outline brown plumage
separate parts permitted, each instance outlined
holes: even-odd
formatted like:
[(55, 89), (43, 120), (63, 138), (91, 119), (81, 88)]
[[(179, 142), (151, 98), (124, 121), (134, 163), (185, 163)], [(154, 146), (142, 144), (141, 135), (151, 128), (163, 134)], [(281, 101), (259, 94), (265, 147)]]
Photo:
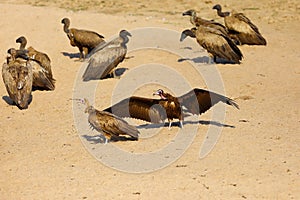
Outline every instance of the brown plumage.
[[(40, 89), (50, 90), (54, 90), (55, 88), (55, 80), (53, 77), (51, 66), (51, 61), (48, 55), (47, 54), (36, 50), (32, 47), (31, 46), (26, 49), (27, 51), (28, 59), (32, 60), (31, 61), (32, 66), (33, 70), (33, 87)], [(16, 40), (17, 43), (20, 43), (20, 50), (24, 50), (26, 46), (27, 42), (26, 38), (23, 35)]]
[(221, 17), (224, 17), (225, 26), (226, 26), (230, 34), (235, 35), (238, 40), (239, 44), (258, 45), (266, 45), (267, 43), (265, 39), (260, 33), (256, 25), (253, 24), (250, 19), (246, 17), (243, 13), (229, 12), (222, 12), (222, 7), (218, 4), (212, 8), (217, 10), (217, 14)]
[(228, 35), (224, 34), (220, 31), (214, 28), (209, 27), (205, 26), (199, 25), (197, 29), (195, 28), (184, 30), (181, 35), (180, 41), (182, 41), (188, 36), (195, 38), (199, 44), (200, 45), (205, 49), (206, 49), (208, 53), (212, 54), (215, 62), (216, 62), (216, 57), (224, 59), (231, 62), (239, 64), (242, 59), (243, 56), (240, 50)]
[(115, 78), (115, 69), (119, 63), (121, 63), (124, 59), (126, 55), (127, 51), (127, 47), (126, 45), (129, 40), (128, 37), (132, 35), (128, 32), (129, 31), (123, 30), (119, 32), (119, 37), (118, 37), (107, 43), (98, 45), (89, 55), (89, 56), (86, 69), (82, 77), (84, 82), (85, 81), (86, 81), (105, 78), (109, 75), (113, 75)]
[(205, 26), (217, 29), (218, 30), (227, 36), (228, 32), (225, 26), (219, 23), (212, 20), (208, 20), (198, 17), (196, 11), (191, 9), (181, 14), (184, 16), (190, 16), (190, 22), (196, 27), (200, 26)]
[(31, 100), (32, 96), (31, 97), (32, 85), (32, 68), (29, 62), (27, 62), (24, 60), (20, 58), (16, 58), (16, 54), (17, 54), (16, 50), (12, 49), (11, 49), (7, 52), (11, 54), (12, 55), (7, 58), (7, 62), (3, 64), (2, 71), (2, 75), (5, 86), (10, 98), (20, 109), (24, 109), (28, 108), (28, 105)]
[(113, 139), (117, 140), (121, 136), (127, 136), (131, 137), (128, 139), (138, 140), (139, 130), (138, 132), (137, 128), (129, 124), (124, 120), (117, 116), (105, 111), (101, 111), (97, 110), (92, 106), (89, 103), (87, 99), (84, 99), (84, 102), (86, 105), (85, 113), (89, 113), (88, 120), (89, 124), (90, 123), (91, 127), (102, 133), (105, 137), (106, 139), (106, 143), (105, 141), (106, 144), (108, 140)]
[(152, 95), (159, 95), (163, 99), (153, 99), (134, 96), (125, 99), (116, 104), (104, 110), (105, 111), (109, 112), (121, 117), (129, 117), (139, 119), (153, 123), (163, 123), (167, 118), (169, 122), (169, 129), (173, 119), (179, 119), (182, 128), (183, 117), (179, 103), (176, 98), (174, 98), (166, 93), (162, 93), (161, 94), (162, 90), (158, 90), (158, 91)]
[(80, 59), (82, 59), (94, 48), (99, 44), (106, 41), (103, 40), (104, 37), (101, 35), (95, 32), (87, 30), (84, 30), (72, 28), (69, 29), (70, 24), (70, 20), (67, 18), (63, 18), (61, 22), (64, 26), (63, 29), (70, 41), (70, 44), (75, 47), (75, 46), (78, 47), (78, 48), (80, 52)]
[(239, 106), (231, 99), (222, 95), (202, 89), (196, 88), (177, 98), (181, 106), (185, 107), (185, 111), (192, 114), (200, 114), (200, 115), (208, 110), (213, 106), (219, 102), (222, 102), (235, 107), (239, 110)]

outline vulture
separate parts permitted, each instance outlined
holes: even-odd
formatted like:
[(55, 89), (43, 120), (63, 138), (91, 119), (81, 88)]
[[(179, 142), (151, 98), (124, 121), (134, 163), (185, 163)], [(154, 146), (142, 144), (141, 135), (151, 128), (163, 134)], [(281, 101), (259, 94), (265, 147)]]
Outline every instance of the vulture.
[(226, 26), (230, 34), (235, 36), (239, 43), (239, 44), (258, 45), (266, 45), (267, 43), (265, 39), (260, 33), (256, 25), (253, 24), (250, 19), (246, 17), (243, 13), (229, 12), (222, 12), (222, 7), (218, 4), (212, 8), (217, 10), (217, 12), (218, 16), (223, 17), (224, 17), (225, 26)]
[(129, 117), (146, 121), (153, 123), (164, 123), (167, 118), (169, 122), (169, 129), (171, 128), (172, 120), (175, 119), (179, 119), (180, 125), (183, 128), (183, 116), (180, 105), (177, 99), (171, 96), (162, 97), (163, 90), (159, 89), (152, 95), (159, 95), (162, 99), (156, 99), (146, 98), (134, 96), (127, 98), (123, 100), (104, 110), (105, 111), (112, 113), (120, 117)]
[(220, 31), (224, 34), (228, 34), (227, 30), (225, 26), (219, 23), (215, 22), (212, 20), (206, 20), (199, 17), (197, 15), (196, 11), (191, 9), (181, 14), (184, 16), (190, 16), (190, 22), (196, 27), (200, 26), (200, 25), (209, 27), (214, 28)]
[(180, 41), (182, 41), (188, 36), (193, 37), (191, 38), (196, 38), (197, 42), (213, 56), (215, 63), (217, 57), (232, 62), (236, 64), (240, 64), (240, 60), (241, 62), (243, 56), (241, 51), (240, 50), (229, 36), (223, 33), (217, 29), (201, 25), (200, 24), (197, 28), (187, 29), (182, 32), (181, 36)]
[[(48, 55), (47, 54), (36, 50), (32, 47), (31, 46), (26, 49), (27, 51), (27, 60), (30, 60), (31, 62), (33, 73), (33, 87), (38, 88), (36, 89), (53, 90), (55, 89), (55, 81), (56, 81), (53, 77), (53, 76), (51, 68), (51, 61)], [(24, 51), (27, 43), (26, 39), (23, 35), (16, 40), (16, 43), (20, 43), (20, 45), (19, 49)]]
[(70, 20), (67, 18), (63, 18), (61, 22), (64, 26), (63, 29), (70, 41), (71, 46), (78, 47), (78, 48), (80, 52), (80, 59), (84, 59), (87, 54), (94, 48), (99, 44), (105, 42), (103, 38), (105, 37), (93, 31), (71, 28), (69, 29), (70, 24)]
[(11, 49), (7, 52), (12, 55), (8, 56), (10, 57), (7, 57), (7, 62), (3, 64), (2, 71), (3, 82), (4, 82), (7, 91), (11, 100), (21, 109), (27, 109), (28, 105), (32, 98), (31, 94), (32, 90), (32, 68), (29, 62), (24, 60), (20, 58), (16, 58), (17, 53), (15, 49)]
[(125, 30), (119, 31), (119, 36), (111, 41), (104, 44), (101, 44), (98, 46), (88, 55), (87, 66), (84, 73), (82, 77), (84, 82), (85, 81), (107, 78), (110, 74), (114, 77), (116, 76), (115, 69), (119, 63), (123, 61), (126, 55), (127, 51), (127, 47), (126, 45), (129, 40), (128, 36), (132, 36), (129, 32)]
[(111, 113), (104, 111), (100, 111), (96, 109), (92, 106), (89, 103), (87, 99), (84, 99), (84, 102), (86, 105), (85, 113), (88, 113), (88, 121), (92, 128), (96, 129), (98, 132), (102, 132), (106, 139), (105, 143), (112, 139), (117, 140), (122, 135), (126, 136), (124, 137), (130, 137), (127, 139), (138, 140), (139, 132), (136, 127), (129, 124), (126, 121), (119, 117)]

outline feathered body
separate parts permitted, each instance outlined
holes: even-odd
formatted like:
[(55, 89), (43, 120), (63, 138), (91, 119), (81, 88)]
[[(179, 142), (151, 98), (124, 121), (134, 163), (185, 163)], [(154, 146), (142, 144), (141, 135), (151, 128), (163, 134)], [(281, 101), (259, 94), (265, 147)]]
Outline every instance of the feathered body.
[(258, 27), (252, 23), (250, 19), (246, 17), (243, 13), (238, 13), (234, 11), (230, 13), (231, 12), (222, 12), (222, 7), (218, 4), (212, 8), (217, 10), (217, 14), (221, 17), (224, 17), (225, 26), (226, 26), (230, 34), (235, 35), (239, 43), (239, 44), (258, 45), (266, 45), (267, 43), (265, 39), (261, 34), (259, 31)]
[[(38, 88), (36, 89), (54, 90), (55, 88), (55, 84), (56, 80), (53, 77), (51, 66), (51, 61), (48, 55), (45, 53), (38, 51), (32, 47), (31, 46), (26, 49), (27, 51), (27, 59), (31, 61), (30, 62), (32, 66), (33, 74), (33, 87)], [(17, 43), (20, 43), (20, 50), (25, 50), (25, 49), (27, 42), (26, 38), (23, 35), (16, 40)]]
[(96, 110), (92, 105), (91, 107), (86, 99), (85, 100), (86, 106), (85, 112), (89, 114), (88, 118), (88, 122), (89, 122), (91, 126), (99, 132), (103, 133), (107, 140), (110, 140), (111, 138), (118, 139), (118, 137), (122, 135), (127, 136), (129, 136), (131, 139), (138, 140), (139, 130), (138, 132), (137, 128), (127, 123), (126, 121), (119, 117), (111, 113), (103, 111)]
[(123, 61), (126, 55), (127, 51), (127, 47), (126, 45), (129, 40), (128, 37), (132, 35), (128, 32), (129, 31), (123, 30), (119, 32), (119, 37), (107, 43), (98, 45), (88, 56), (87, 66), (85, 71), (82, 77), (83, 81), (87, 81), (91, 80), (107, 78), (106, 77), (111, 74), (115, 76), (114, 70), (118, 65), (120, 63)]
[(214, 28), (209, 27), (205, 26), (199, 25), (197, 29), (193, 27), (190, 31), (189, 29), (183, 31), (181, 36), (180, 41), (182, 41), (188, 36), (192, 37), (196, 39), (199, 45), (200, 45), (210, 53), (214, 58), (215, 63), (216, 61), (216, 57), (221, 58), (234, 63), (239, 64), (242, 59), (243, 56), (241, 51), (240, 50), (229, 36)]
[(32, 96), (31, 97), (32, 85), (32, 69), (31, 64), (27, 62), (20, 58), (15, 58), (13, 54), (12, 56), (7, 58), (7, 62), (3, 64), (2, 71), (2, 75), (5, 86), (10, 98), (20, 109), (24, 109), (28, 108), (28, 105), (31, 100)]
[(86, 55), (95, 48), (98, 44), (106, 42), (102, 39), (105, 38), (101, 35), (93, 31), (77, 29), (75, 28), (69, 28), (70, 24), (70, 20), (67, 18), (63, 18), (65, 19), (62, 19), (61, 23), (65, 24), (64, 25), (63, 29), (70, 41), (71, 46), (78, 47), (78, 48), (80, 52), (80, 59), (85, 58)]

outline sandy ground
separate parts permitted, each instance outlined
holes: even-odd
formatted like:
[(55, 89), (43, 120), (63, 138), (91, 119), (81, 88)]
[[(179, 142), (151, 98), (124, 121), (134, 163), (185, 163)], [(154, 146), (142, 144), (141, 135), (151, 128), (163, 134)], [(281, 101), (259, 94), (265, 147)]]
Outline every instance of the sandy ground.
[[(20, 110), (14, 106), (9, 105), (2, 98), (0, 102), (1, 113), (0, 120), (0, 199), (300, 199), (300, 159), (300, 128), (299, 98), (300, 94), (300, 80), (299, 6), (296, 1), (262, 1), (256, 4), (251, 1), (238, 2), (228, 1), (227, 8), (233, 7), (246, 13), (258, 26), (268, 42), (267, 47), (240, 46), (245, 58), (241, 65), (228, 65), (218, 64), (217, 67), (222, 77), (227, 96), (235, 98), (241, 109), (226, 108), (226, 118), (222, 133), (215, 148), (204, 159), (199, 159), (199, 151), (209, 126), (217, 126), (203, 123), (199, 127), (196, 137), (191, 145), (179, 159), (165, 168), (149, 173), (133, 174), (119, 171), (106, 166), (94, 158), (85, 148), (78, 134), (74, 121), (71, 101), (74, 83), (82, 63), (63, 54), (63, 51), (72, 55), (77, 53), (77, 49), (70, 46), (66, 37), (62, 30), (61, 19), (68, 16), (71, 20), (71, 26), (97, 31), (108, 38), (124, 28), (128, 30), (141, 27), (160, 27), (179, 31), (191, 27), (187, 18), (182, 17), (180, 13), (189, 8), (201, 9), (201, 16), (221, 21), (210, 8), (217, 2), (207, 1), (198, 5), (193, 0), (186, 4), (179, 0), (174, 8), (170, 0), (164, 5), (158, 1), (150, 5), (135, 2), (125, 1), (124, 10), (118, 3), (115, 9), (120, 12), (112, 15), (108, 5), (102, 6), (104, 14), (95, 12), (98, 7), (77, 12), (54, 7), (58, 5), (44, 3), (42, 7), (34, 7), (27, 5), (21, 5), (19, 1), (2, 1), (0, 16), (0, 59), (4, 62), (7, 48), (18, 47), (14, 40), (22, 35), (27, 36), (28, 44), (43, 52), (47, 52), (52, 61), (53, 73), (57, 81), (55, 92), (34, 91), (32, 102), (27, 110)], [(206, 87), (201, 77), (182, 68), (187, 64), (175, 62), (174, 56), (160, 51), (143, 51), (131, 52), (132, 59), (126, 60), (119, 66), (131, 69), (140, 64), (154, 62), (172, 66), (181, 73), (185, 73), (190, 79), (193, 87)], [(117, 145), (138, 152), (153, 151), (172, 139), (179, 127), (175, 127), (170, 131), (166, 130), (155, 137), (135, 142), (123, 142)], [(97, 90), (95, 106), (101, 109), (111, 105), (111, 91), (121, 79), (104, 79)], [(149, 97), (149, 93), (158, 88), (149, 86), (137, 91), (137, 94)], [(209, 122), (211, 118), (211, 111), (201, 115), (201, 120)], [(8, 96), (2, 81), (0, 88), (1, 97)]]

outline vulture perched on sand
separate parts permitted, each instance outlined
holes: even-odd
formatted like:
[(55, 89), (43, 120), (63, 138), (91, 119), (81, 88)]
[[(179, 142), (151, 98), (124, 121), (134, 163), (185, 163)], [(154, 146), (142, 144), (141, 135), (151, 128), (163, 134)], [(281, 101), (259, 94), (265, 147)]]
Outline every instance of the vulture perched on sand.
[[(5, 86), (10, 98), (20, 109), (24, 109), (28, 108), (28, 105), (31, 100), (32, 96), (31, 97), (32, 87), (32, 68), (29, 62), (26, 61), (20, 58), (16, 58), (17, 53), (15, 49), (11, 49), (7, 52), (11, 54), (7, 59), (7, 62), (3, 64), (2, 71), (2, 75)], [(21, 52), (18, 53), (21, 54)], [(25, 52), (22, 53), (25, 54)]]
[(119, 32), (119, 37), (116, 38), (111, 41), (104, 44), (101, 44), (94, 49), (88, 56), (87, 65), (86, 69), (82, 77), (84, 82), (85, 81), (86, 81), (105, 78), (109, 75), (113, 76), (114, 77), (116, 76), (115, 71), (115, 69), (119, 63), (121, 63), (124, 59), (126, 55), (127, 51), (127, 47), (126, 45), (129, 40), (128, 36), (132, 36), (131, 35), (128, 31), (124, 30), (123, 30)]
[[(33, 87), (37, 89), (48, 90), (54, 90), (55, 88), (55, 80), (53, 77), (51, 66), (51, 61), (48, 55), (47, 54), (36, 50), (32, 47), (31, 46), (26, 49), (27, 51), (27, 56), (28, 54), (27, 60), (30, 60), (31, 62), (33, 73)], [(16, 40), (16, 43), (20, 43), (20, 50), (25, 50), (25, 49), (27, 42), (26, 38), (23, 35)]]
[(217, 10), (217, 14), (221, 17), (224, 17), (225, 26), (226, 26), (228, 30), (231, 35), (235, 35), (237, 40), (238, 40), (239, 44), (258, 45), (266, 45), (267, 43), (265, 39), (260, 33), (257, 27), (251, 22), (249, 18), (246, 17), (243, 13), (229, 12), (222, 12), (222, 7), (218, 4), (212, 8)]
[[(123, 100), (116, 104), (104, 110), (105, 111), (112, 113), (120, 117), (129, 117), (142, 120), (153, 123), (164, 123), (167, 118), (169, 122), (169, 130), (173, 119), (179, 119), (181, 128), (183, 125), (183, 117), (180, 105), (176, 98), (171, 97), (173, 96), (168, 96), (168, 98), (156, 99), (146, 98), (133, 96)], [(152, 95), (161, 95), (162, 90), (158, 90)]]
[(222, 31), (219, 30), (211, 27), (199, 25), (197, 28), (187, 29), (182, 32), (181, 36), (180, 41), (182, 41), (188, 36), (193, 37), (191, 38), (196, 38), (197, 42), (209, 53), (213, 56), (215, 63), (217, 57), (228, 61), (237, 64), (239, 64), (242, 59), (243, 56), (240, 50), (233, 41), (227, 34), (223, 34)]
[(129, 124), (126, 121), (119, 117), (110, 113), (109, 112), (96, 110), (93, 106), (90, 105), (87, 99), (84, 99), (84, 102), (86, 105), (85, 113), (88, 113), (88, 122), (90, 123), (91, 127), (102, 133), (105, 137), (106, 139), (105, 143), (112, 139), (117, 140), (121, 136), (129, 137), (128, 139), (134, 140), (138, 140), (139, 131), (138, 131), (136, 127)]
[(78, 47), (78, 48), (80, 52), (80, 59), (84, 59), (89, 52), (99, 44), (106, 41), (103, 40), (104, 37), (101, 35), (95, 32), (87, 30), (76, 29), (74, 28), (69, 28), (70, 24), (70, 20), (67, 18), (63, 18), (61, 22), (64, 25), (63, 29), (70, 41), (71, 46)]
[(226, 35), (228, 34), (227, 30), (225, 26), (219, 23), (212, 21), (214, 20), (209, 20), (203, 19), (197, 16), (197, 15), (196, 11), (191, 9), (181, 14), (184, 16), (190, 16), (190, 22), (196, 27), (200, 26), (200, 25), (209, 27), (214, 28), (220, 31), (224, 34)]

